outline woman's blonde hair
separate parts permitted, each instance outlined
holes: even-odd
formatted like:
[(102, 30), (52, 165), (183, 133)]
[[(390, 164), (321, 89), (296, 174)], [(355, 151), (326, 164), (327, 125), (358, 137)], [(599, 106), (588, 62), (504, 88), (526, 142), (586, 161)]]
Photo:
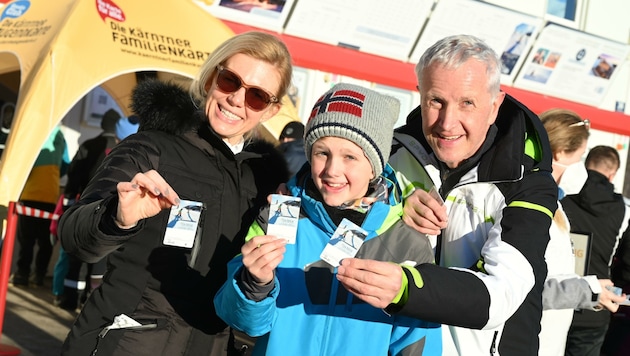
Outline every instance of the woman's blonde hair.
[[(548, 135), (552, 152), (554, 154), (561, 152), (572, 153), (581, 148), (589, 136), (589, 130), (587, 125), (583, 124), (584, 120), (576, 113), (570, 110), (564, 109), (551, 109), (541, 113), (540, 118)], [(558, 209), (554, 215), (554, 220), (559, 228), (568, 232), (568, 223), (564, 215)]]
[(206, 60), (202, 66), (197, 76), (191, 84), (190, 91), (193, 98), (199, 103), (204, 102), (207, 98), (209, 85), (207, 84), (215, 78), (217, 71), (217, 66), (225, 64), (228, 59), (237, 54), (244, 54), (256, 59), (266, 62), (276, 67), (280, 75), (280, 86), (278, 92), (273, 94), (280, 99), (285, 95), (291, 82), (292, 72), (292, 68), (291, 57), (286, 46), (280, 39), (273, 35), (256, 31), (250, 31), (235, 36), (227, 40), (217, 47)]
[(564, 109), (551, 109), (544, 112), (539, 116), (542, 122), (548, 135), (552, 152), (554, 154), (562, 152), (571, 153), (577, 151), (589, 137), (589, 130), (587, 125), (582, 124), (584, 121), (578, 114), (570, 110)]

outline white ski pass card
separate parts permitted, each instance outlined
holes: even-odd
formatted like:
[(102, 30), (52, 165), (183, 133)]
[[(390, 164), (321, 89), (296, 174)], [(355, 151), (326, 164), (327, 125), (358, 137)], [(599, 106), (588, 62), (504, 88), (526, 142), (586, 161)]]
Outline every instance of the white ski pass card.
[(349, 220), (344, 218), (325, 247), (320, 256), (320, 258), (334, 267), (338, 267), (342, 259), (351, 258), (355, 256), (367, 236), (367, 231), (363, 229)]
[(203, 210), (203, 204), (204, 203), (186, 200), (181, 200), (179, 205), (171, 208), (163, 241), (165, 245), (187, 248), (192, 248), (195, 238), (202, 210)]
[(267, 235), (272, 235), (286, 240), (288, 244), (295, 244), (300, 210), (301, 200), (299, 197), (295, 197), (277, 194), (272, 194), (268, 220)]
[(440, 205), (444, 205), (444, 201), (437, 190), (435, 186), (433, 186), (428, 193), (432, 197), (440, 203)]

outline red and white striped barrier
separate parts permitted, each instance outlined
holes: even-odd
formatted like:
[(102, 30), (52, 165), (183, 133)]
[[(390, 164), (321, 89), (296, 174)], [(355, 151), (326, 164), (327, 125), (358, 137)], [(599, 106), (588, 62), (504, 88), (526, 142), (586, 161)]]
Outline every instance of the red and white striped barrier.
[(20, 203), (16, 203), (16, 211), (18, 215), (20, 215), (41, 218), (51, 220), (58, 220), (61, 215), (53, 213), (47, 211), (31, 207), (26, 206)]

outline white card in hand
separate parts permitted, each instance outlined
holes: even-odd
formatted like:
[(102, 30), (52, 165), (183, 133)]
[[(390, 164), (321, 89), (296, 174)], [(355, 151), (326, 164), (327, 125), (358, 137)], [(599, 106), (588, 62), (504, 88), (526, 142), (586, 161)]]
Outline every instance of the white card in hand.
[(202, 210), (203, 210), (203, 204), (204, 203), (186, 200), (181, 200), (179, 205), (171, 208), (167, 225), (163, 241), (165, 245), (187, 248), (192, 248), (195, 238)]
[(343, 259), (347, 258), (351, 258), (355, 256), (367, 236), (367, 231), (363, 229), (349, 220), (344, 218), (325, 247), (320, 256), (320, 258), (334, 267), (338, 267)]
[(272, 235), (286, 240), (288, 244), (295, 244), (298, 224), (300, 211), (301, 201), (300, 197), (295, 197), (276, 194), (272, 194), (266, 235)]
[(440, 203), (440, 205), (444, 205), (444, 201), (437, 190), (435, 186), (434, 185), (428, 193), (430, 194), (431, 198), (432, 197)]

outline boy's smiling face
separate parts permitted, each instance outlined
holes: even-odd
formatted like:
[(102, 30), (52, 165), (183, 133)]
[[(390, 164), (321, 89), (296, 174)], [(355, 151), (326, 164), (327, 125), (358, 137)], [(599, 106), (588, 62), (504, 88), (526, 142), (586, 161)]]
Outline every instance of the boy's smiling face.
[(312, 179), (327, 205), (332, 206), (339, 206), (346, 202), (356, 200), (364, 197), (368, 190), (369, 184), (374, 177), (371, 165), (362, 148), (351, 141), (340, 137), (322, 137), (312, 145), (311, 162), (311, 169)]

